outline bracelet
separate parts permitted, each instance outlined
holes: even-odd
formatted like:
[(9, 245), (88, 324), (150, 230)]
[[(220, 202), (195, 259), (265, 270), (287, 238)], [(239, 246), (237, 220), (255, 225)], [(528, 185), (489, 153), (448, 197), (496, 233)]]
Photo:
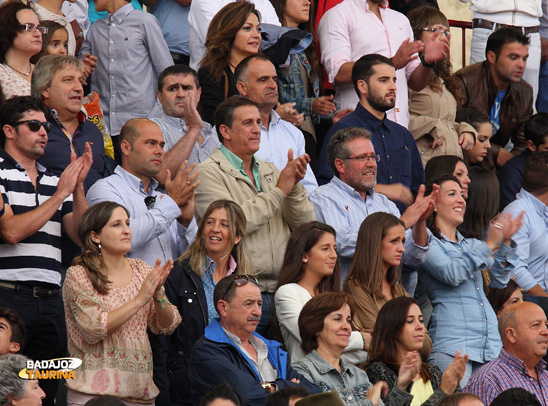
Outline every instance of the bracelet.
[(360, 331), (361, 338), (362, 336), (363, 346), (364, 351), (366, 347), (366, 340), (362, 333)]
[(427, 68), (434, 68), (435, 64), (435, 62), (430, 63), (426, 63), (425, 59), (424, 58), (424, 54), (422, 54), (419, 56), (422, 66), (423, 66)]
[(172, 305), (166, 298), (164, 292), (164, 294), (161, 299), (157, 299), (153, 298), (154, 301), (160, 303), (162, 309), (166, 309), (165, 304)]

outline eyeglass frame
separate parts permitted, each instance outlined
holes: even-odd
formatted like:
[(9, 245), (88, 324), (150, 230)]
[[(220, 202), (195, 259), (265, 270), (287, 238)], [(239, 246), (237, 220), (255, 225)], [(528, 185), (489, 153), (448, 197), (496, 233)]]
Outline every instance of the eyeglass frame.
[[(48, 134), (50, 130), (51, 131), (52, 126), (51, 123), (47, 122), (42, 122), (38, 120), (34, 119), (30, 120), (24, 120), (16, 122), (10, 125), (14, 127), (24, 124), (28, 124), (29, 130), (34, 132), (38, 132), (43, 127)], [(41, 126), (38, 129), (34, 130), (30, 126), (35, 124), (33, 123), (37, 123)]]
[(41, 35), (46, 35), (48, 33), (48, 29), (47, 27), (43, 27), (39, 25), (38, 26), (32, 23), (24, 23), (26, 24), (22, 24), (24, 31), (33, 33), (37, 31), (37, 30), (41, 32), (43, 34)]
[(250, 282), (250, 281), (254, 283), (258, 286), (259, 284), (257, 278), (252, 275), (244, 274), (240, 274), (242, 275), (236, 275), (231, 283), (225, 290), (222, 295), (221, 294), (220, 300), (225, 300), (226, 295), (228, 294), (234, 284), (236, 287), (243, 286)]
[(421, 29), (424, 31), (426, 31), (434, 33), (437, 31), (439, 31), (442, 33), (447, 37), (448, 37), (452, 34), (451, 33), (450, 29), (444, 30), (440, 28), (429, 27), (425, 27)]
[(375, 161), (376, 163), (380, 162), (381, 158), (381, 155), (377, 154), (373, 155), (368, 155), (364, 154), (358, 156), (342, 158), (344, 160), (355, 160), (358, 162)]

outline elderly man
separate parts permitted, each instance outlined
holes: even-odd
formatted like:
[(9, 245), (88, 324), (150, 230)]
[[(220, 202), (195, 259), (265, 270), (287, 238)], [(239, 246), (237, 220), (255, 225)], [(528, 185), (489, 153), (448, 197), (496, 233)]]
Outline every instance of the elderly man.
[(51, 125), (51, 129), (48, 133), (48, 142), (44, 154), (39, 158), (39, 162), (58, 177), (71, 162), (71, 155), (74, 151), (77, 156), (84, 154), (86, 141), (90, 144), (93, 156), (93, 164), (84, 183), (86, 192), (95, 181), (102, 178), (105, 164), (104, 144), (102, 135), (97, 126), (88, 120), (82, 110), (83, 92), (82, 83), (81, 62), (73, 56), (65, 55), (50, 55), (41, 58), (35, 67), (32, 76), (32, 96), (43, 101), (49, 109), (48, 121)]
[[(259, 159), (272, 163), (281, 171), (287, 163), (287, 150), (292, 149), (297, 156), (305, 154), (305, 139), (303, 133), (291, 123), (281, 119), (274, 109), (278, 103), (278, 90), (276, 69), (269, 59), (261, 55), (253, 55), (241, 61), (235, 71), (235, 77), (237, 89), (241, 95), (246, 96), (258, 104), (261, 121), (261, 130), (260, 147), (255, 156)], [(316, 179), (310, 165), (308, 165), (306, 174), (302, 182), (309, 194), (318, 187)]]
[(281, 344), (275, 341), (266, 340), (255, 332), (261, 316), (262, 299), (258, 282), (252, 275), (230, 275), (219, 281), (214, 289), (214, 304), (219, 317), (206, 328), (204, 337), (197, 342), (192, 350), (190, 374), (194, 405), (198, 405), (201, 399), (211, 387), (226, 382), (238, 392), (248, 406), (264, 406), (270, 392), (290, 386), (302, 385), (312, 394), (317, 393), (321, 390), (292, 369), (288, 362), (287, 353), (281, 349)]
[[(337, 231), (337, 249), (341, 265), (341, 273), (343, 280), (353, 260), (359, 228), (364, 219), (370, 214), (381, 211), (400, 217), (399, 211), (395, 204), (385, 196), (376, 192), (377, 159), (370, 132), (362, 128), (351, 127), (337, 131), (329, 141), (327, 148), (328, 161), (335, 175), (329, 183), (320, 187), (310, 195), (310, 200), (313, 202), (317, 220), (330, 225)], [(403, 261), (411, 263), (422, 263), (428, 250), (429, 236), (426, 227), (426, 219), (433, 210), (435, 198), (424, 197), (424, 188), (422, 186), (415, 202), (400, 216), (407, 229), (406, 250)]]
[(185, 160), (197, 164), (208, 158), (216, 148), (220, 147), (220, 143), (213, 127), (208, 122), (203, 122), (197, 110), (201, 92), (197, 74), (194, 70), (184, 65), (174, 65), (165, 69), (159, 76), (157, 95), (162, 107), (154, 109), (150, 117), (160, 128), (163, 134), (165, 142), (165, 154), (160, 171), (156, 178), (162, 184), (165, 180), (165, 169), (169, 169), (173, 175)]
[(520, 387), (534, 394), (543, 406), (548, 405), (548, 371), (546, 371), (546, 362), (542, 359), (546, 354), (548, 343), (548, 323), (545, 313), (538, 305), (528, 302), (523, 302), (510, 306), (501, 313), (499, 321), (499, 330), (503, 345), (500, 355), (492, 361), (482, 367), (473, 374), (464, 391), (476, 394), (480, 397), (485, 405), (490, 405), (494, 398), (503, 391), (515, 387)]
[[(16, 309), (24, 322), (29, 337), (23, 352), (36, 360), (47, 360), (66, 356), (66, 332), (63, 302), (60, 294), (61, 278), (61, 229), (65, 231), (75, 242), (79, 242), (77, 230), (80, 219), (87, 207), (83, 185), (92, 164), (91, 147), (86, 143), (84, 155), (68, 165), (59, 178), (48, 171), (36, 160), (42, 156), (47, 145), (47, 131), (51, 126), (46, 120), (47, 109), (42, 102), (30, 97), (15, 97), (6, 101), (0, 110), (0, 148), (0, 191), (3, 202), (0, 209), (0, 306)], [(59, 380), (44, 380), (41, 384), (47, 395), (44, 403), (53, 406)]]
[(309, 157), (305, 154), (293, 159), (293, 151), (289, 149), (287, 165), (280, 171), (272, 164), (258, 160), (254, 155), (259, 150), (261, 134), (260, 124), (261, 120), (259, 110), (256, 103), (244, 96), (233, 96), (220, 104), (215, 113), (216, 130), (223, 145), (198, 166), (200, 185), (196, 190), (196, 215), (198, 219), (202, 217), (210, 203), (218, 199), (226, 199), (233, 200), (241, 206), (247, 218), (247, 232), (245, 240), (245, 246), (253, 261), (263, 296), (263, 318), (257, 332), (264, 334), (270, 323), (270, 306), (273, 306), (273, 293), (277, 285), (278, 274), (283, 260), (283, 250), (289, 238), (290, 230), (315, 219), (313, 208), (307, 197), (306, 189), (300, 182), (305, 176)]

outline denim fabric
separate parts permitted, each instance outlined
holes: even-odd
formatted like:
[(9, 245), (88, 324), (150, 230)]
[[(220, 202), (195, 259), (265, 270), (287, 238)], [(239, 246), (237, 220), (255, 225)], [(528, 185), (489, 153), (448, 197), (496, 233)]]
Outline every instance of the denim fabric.
[[(300, 52), (293, 56), (290, 66), (282, 71), (278, 79), (279, 95), (280, 103), (296, 102), (295, 109), (299, 112), (311, 117), (314, 124), (320, 123), (320, 116), (312, 113), (312, 101), (316, 98), (320, 96), (320, 85), (318, 77), (313, 72), (307, 56), (305, 52)], [(314, 97), (305, 97), (305, 87), (312, 76), (314, 77), (313, 85)], [(301, 71), (301, 65), (304, 66), (307, 72), (307, 77), (303, 78)]]

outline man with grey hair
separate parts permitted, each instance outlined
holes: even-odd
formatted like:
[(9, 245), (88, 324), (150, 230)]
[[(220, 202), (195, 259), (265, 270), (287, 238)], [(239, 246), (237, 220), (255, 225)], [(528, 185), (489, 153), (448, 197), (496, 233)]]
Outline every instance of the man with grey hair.
[[(372, 134), (363, 128), (349, 127), (337, 131), (330, 139), (327, 148), (328, 164), (335, 175), (329, 183), (318, 188), (309, 196), (314, 206), (317, 220), (330, 225), (337, 231), (337, 249), (341, 265), (341, 280), (345, 277), (350, 267), (354, 254), (360, 225), (367, 216), (376, 212), (389, 212), (400, 219), (400, 212), (394, 203), (385, 196), (375, 192), (378, 157), (371, 141)], [(409, 206), (401, 216), (401, 220), (406, 224), (407, 232), (406, 251), (404, 255), (404, 263), (421, 263), (425, 258), (430, 237), (426, 227), (426, 219), (433, 209), (435, 198), (434, 193), (428, 197), (424, 197), (425, 186), (421, 185), (415, 203)]]
[(93, 183), (103, 177), (105, 161), (103, 136), (97, 127), (87, 119), (86, 115), (82, 110), (83, 94), (82, 81), (82, 64), (77, 58), (67, 55), (49, 55), (40, 59), (33, 72), (31, 90), (32, 96), (44, 102), (49, 109), (49, 113), (46, 118), (51, 125), (51, 129), (48, 133), (48, 142), (44, 154), (38, 161), (58, 177), (70, 163), (73, 151), (79, 158), (85, 151), (85, 146), (87, 142), (92, 146), (93, 164), (84, 183), (84, 188), (86, 192)]

